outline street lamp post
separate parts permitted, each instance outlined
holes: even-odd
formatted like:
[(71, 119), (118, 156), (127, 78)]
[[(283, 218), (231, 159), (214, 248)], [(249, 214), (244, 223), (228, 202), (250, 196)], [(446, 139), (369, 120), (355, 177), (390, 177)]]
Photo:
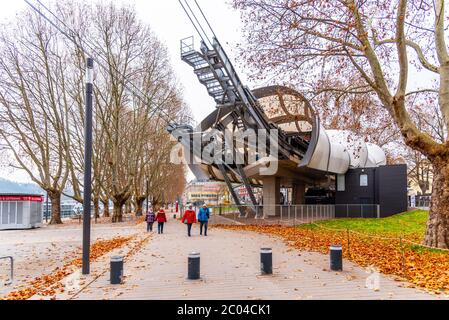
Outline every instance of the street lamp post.
[(146, 214), (149, 210), (149, 181), (147, 178), (146, 183), (146, 197), (147, 195), (146, 202)]
[(83, 208), (83, 231), (82, 274), (86, 275), (90, 273), (90, 245), (91, 211), (91, 197), (92, 187), (91, 183), (92, 159), (92, 141), (93, 103), (93, 65), (94, 63), (92, 58), (87, 58), (86, 65), (87, 63), (86, 74), (86, 92), (85, 125), (85, 134), (84, 163), (85, 167), (84, 174)]
[(46, 194), (46, 206), (45, 215), (46, 223), (48, 224), (49, 207), (49, 204), (48, 191)]

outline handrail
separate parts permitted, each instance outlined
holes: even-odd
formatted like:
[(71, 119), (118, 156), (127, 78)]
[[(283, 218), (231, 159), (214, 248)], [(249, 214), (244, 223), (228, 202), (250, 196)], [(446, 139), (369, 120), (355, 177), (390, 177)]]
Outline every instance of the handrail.
[(8, 285), (12, 284), (13, 280), (13, 276), (14, 262), (14, 258), (11, 256), (3, 256), (5, 257), (0, 257), (0, 260), (5, 259), (10, 259), (10, 279), (4, 284)]

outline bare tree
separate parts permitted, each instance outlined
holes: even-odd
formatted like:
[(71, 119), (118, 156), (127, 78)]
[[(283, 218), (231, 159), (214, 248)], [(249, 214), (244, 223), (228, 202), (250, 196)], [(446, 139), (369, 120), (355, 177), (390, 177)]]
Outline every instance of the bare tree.
[(153, 189), (156, 188), (155, 181), (160, 179), (169, 179), (169, 176), (174, 173), (161, 168), (169, 162), (168, 156), (173, 144), (170, 140), (167, 134), (166, 127), (159, 118), (154, 121), (150, 121), (145, 129), (147, 135), (145, 138), (146, 143), (137, 168), (133, 186), (134, 188), (133, 192), (136, 208), (136, 215), (142, 215), (144, 201), (152, 194), (154, 199), (154, 193)]
[(430, 185), (433, 175), (433, 169), (431, 164), (429, 160), (424, 156), (420, 153), (411, 149), (408, 149), (409, 152), (406, 155), (405, 159), (408, 164), (408, 176), (409, 180), (415, 184), (420, 188), (421, 194), (426, 194), (430, 189)]
[(148, 196), (142, 186), (146, 178), (153, 175), (162, 180), (155, 185), (166, 185), (177, 168), (167, 170), (169, 149), (172, 144), (166, 131), (167, 123), (185, 115), (186, 107), (182, 102), (181, 95), (168, 58), (167, 50), (147, 26), (137, 19), (134, 9), (130, 7), (117, 7), (113, 3), (93, 5), (77, 2), (62, 1), (54, 4), (52, 8), (71, 30), (71, 40), (67, 39), (42, 18), (31, 11), (25, 11), (15, 25), (5, 25), (1, 33), (0, 82), (0, 133), (4, 141), (4, 148), (14, 155), (16, 167), (27, 171), (31, 178), (50, 194), (53, 210), (52, 223), (60, 223), (60, 197), (63, 192), (82, 204), (84, 162), (85, 46), (98, 55), (95, 76), (94, 138), (92, 196), (95, 217), (100, 216), (100, 202), (105, 207), (104, 215), (109, 216), (109, 200), (114, 203), (113, 222), (121, 222), (123, 206), (134, 201), (137, 213), (141, 214), (143, 200)]
[(227, 194), (229, 191), (227, 187), (228, 186), (224, 184), (220, 184), (217, 188), (217, 192), (216, 193), (217, 197), (216, 200), (216, 204), (217, 206), (220, 205), (220, 199), (228, 198), (226, 197), (228, 196)]
[[(339, 78), (345, 85), (331, 90), (356, 91), (360, 84), (350, 84), (356, 73), (364, 80), (363, 86), (373, 91), (392, 122), (398, 127), (405, 142), (408, 146), (426, 156), (432, 164), (434, 173), (432, 201), (425, 239), (427, 245), (443, 248), (449, 248), (449, 143), (446, 136), (443, 144), (437, 141), (428, 133), (418, 128), (410, 113), (414, 106), (408, 98), (423, 92), (437, 92), (438, 99), (433, 102), (442, 113), (446, 132), (449, 124), (449, 56), (446, 41), (447, 37), (445, 7), (445, 0), (426, 1), (400, 0), (395, 1), (379, 0), (356, 1), (350, 0), (321, 1), (316, 0), (234, 0), (235, 6), (242, 10), (248, 36), (247, 59), (259, 71), (268, 70), (277, 75), (284, 74), (285, 80), (300, 79), (316, 90), (322, 89), (316, 79)], [(425, 70), (435, 76), (438, 87), (428, 84), (421, 88), (407, 89), (412, 68), (420, 72)]]
[[(186, 185), (186, 171), (184, 166), (172, 164), (168, 162), (164, 162), (156, 173), (152, 182), (152, 186), (150, 188), (150, 194), (152, 198), (152, 204), (155, 209), (157, 209), (162, 205), (164, 205), (175, 202), (183, 193)], [(168, 171), (171, 174), (167, 174)], [(167, 160), (169, 160), (167, 156)]]
[[(443, 117), (439, 109), (435, 104), (429, 103), (429, 100), (435, 99), (434, 94), (430, 94), (423, 97), (415, 96), (412, 98), (415, 100), (414, 107), (410, 112), (413, 119), (419, 129), (423, 131), (429, 132), (433, 139), (443, 144), (447, 135), (447, 131), (445, 127)], [(404, 157), (408, 165), (408, 178), (421, 189), (421, 194), (427, 194), (431, 189), (431, 185), (433, 178), (433, 167), (428, 158), (421, 153), (408, 147), (404, 147), (405, 150), (403, 151)]]
[[(148, 165), (150, 159), (148, 147), (152, 139), (154, 119), (164, 127), (164, 139), (168, 140), (168, 135), (165, 131), (166, 121), (174, 120), (183, 107), (180, 103), (180, 94), (171, 68), (166, 49), (150, 30), (137, 19), (133, 8), (118, 7), (111, 3), (107, 5), (97, 5), (92, 10), (68, 4), (58, 7), (59, 14), (65, 18), (71, 26), (80, 45), (75, 47), (74, 62), (81, 70), (84, 56), (80, 50), (82, 41), (93, 41), (100, 55), (99, 60), (102, 66), (97, 67), (94, 92), (95, 100), (93, 175), (93, 199), (95, 215), (99, 215), (99, 202), (103, 203), (107, 215), (109, 214), (108, 205), (110, 198), (114, 205), (113, 222), (122, 221), (122, 208), (127, 203), (135, 202), (137, 214), (141, 214), (141, 207), (146, 195), (143, 185), (150, 169)], [(84, 134), (82, 130), (72, 130), (72, 142), (78, 146), (66, 152), (66, 156), (75, 200), (82, 201), (81, 191), (82, 187), (83, 157), (82, 147)], [(84, 83), (77, 76), (73, 82), (73, 98), (77, 103), (80, 112), (75, 113), (72, 118), (75, 127), (81, 128), (84, 118), (82, 93)], [(162, 108), (169, 117), (161, 118), (160, 113), (153, 111)]]
[(315, 110), (320, 114), (320, 119), (327, 128), (332, 129), (348, 130), (358, 137), (363, 137), (366, 142), (371, 142), (385, 148), (388, 156), (394, 157), (393, 150), (387, 147), (391, 144), (395, 145), (400, 138), (400, 133), (398, 129), (390, 120), (388, 115), (378, 102), (375, 95), (370, 88), (363, 84), (363, 80), (358, 77), (350, 82), (360, 84), (355, 91), (348, 90), (344, 91), (326, 89), (329, 88), (339, 88), (344, 85), (337, 78), (333, 82), (327, 81), (321, 81), (319, 85), (324, 87), (311, 95), (310, 101), (314, 104)]
[(61, 38), (50, 25), (37, 15), (30, 12), (25, 12), (20, 15), (15, 23), (2, 26), (0, 52), (0, 119), (1, 123), (0, 134), (7, 149), (15, 156), (11, 165), (27, 172), (31, 179), (47, 192), (52, 204), (52, 213), (51, 224), (61, 224), (60, 205), (61, 194), (64, 189), (69, 177), (69, 173), (65, 164), (64, 149), (68, 142), (67, 128), (70, 109), (70, 100), (67, 94), (67, 54), (61, 45)]

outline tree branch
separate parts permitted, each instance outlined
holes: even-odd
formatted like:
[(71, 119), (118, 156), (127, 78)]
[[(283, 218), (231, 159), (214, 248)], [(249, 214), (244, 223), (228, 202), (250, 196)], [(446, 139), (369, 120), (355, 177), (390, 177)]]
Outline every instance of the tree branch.
[[(438, 67), (435, 65), (429, 62), (427, 58), (425, 56), (421, 48), (417, 43), (407, 39), (406, 38), (405, 43), (408, 47), (411, 47), (415, 51), (420, 62), (423, 67), (428, 70), (435, 73), (439, 73)], [(391, 44), (397, 43), (396, 39), (388, 39), (378, 40), (374, 37), (373, 36), (373, 40), (376, 45)]]
[(449, 64), (449, 56), (446, 45), (445, 41), (444, 28), (444, 19), (445, 21), (444, 12), (444, 0), (436, 0), (435, 13), (435, 42), (437, 54), (438, 59), (441, 65)]
[(397, 14), (396, 23), (396, 38), (397, 40), (396, 45), (398, 53), (399, 67), (399, 78), (398, 87), (395, 96), (396, 99), (404, 97), (406, 92), (408, 77), (408, 60), (405, 39), (404, 24), (406, 12), (407, 4), (407, 0), (400, 0)]

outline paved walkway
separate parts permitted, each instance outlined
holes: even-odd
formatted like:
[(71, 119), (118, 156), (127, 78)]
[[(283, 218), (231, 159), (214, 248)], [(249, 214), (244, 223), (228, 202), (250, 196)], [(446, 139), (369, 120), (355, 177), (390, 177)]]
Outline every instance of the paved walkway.
[[(443, 299), (447, 297), (427, 293), (381, 275), (378, 289), (366, 288), (366, 280), (370, 275), (366, 270), (345, 261), (344, 272), (329, 272), (328, 267), (328, 257), (322, 254), (298, 251), (290, 248), (278, 238), (252, 233), (210, 229), (208, 237), (199, 237), (198, 225), (194, 225), (194, 236), (190, 238), (186, 237), (185, 226), (179, 222), (171, 220), (166, 226), (165, 234), (159, 235), (155, 234), (145, 246), (125, 263), (125, 283), (114, 287), (109, 284), (109, 271), (96, 278), (82, 280), (90, 284), (77, 294), (76, 299), (239, 299)], [(273, 247), (274, 276), (259, 276), (259, 251), (260, 247)], [(187, 269), (187, 254), (193, 251), (201, 252), (201, 281), (186, 281)], [(100, 270), (109, 270), (108, 259), (92, 265), (95, 274)], [(56, 297), (64, 300), (71, 297), (65, 293)]]
[[(80, 253), (82, 240), (82, 230), (79, 224), (68, 224), (57, 226), (45, 226), (41, 228), (29, 230), (20, 230), (0, 231), (0, 256), (14, 256), (14, 284), (9, 286), (4, 286), (4, 282), (9, 278), (9, 261), (3, 260), (0, 261), (0, 296), (5, 295), (10, 292), (28, 286), (28, 282), (36, 277), (53, 271), (56, 267), (60, 267), (65, 263), (73, 259), (80, 257)], [(92, 224), (92, 229), (91, 240), (93, 242), (99, 239), (110, 239), (119, 236), (127, 236), (138, 232), (134, 226), (124, 223), (119, 225), (105, 224)]]

